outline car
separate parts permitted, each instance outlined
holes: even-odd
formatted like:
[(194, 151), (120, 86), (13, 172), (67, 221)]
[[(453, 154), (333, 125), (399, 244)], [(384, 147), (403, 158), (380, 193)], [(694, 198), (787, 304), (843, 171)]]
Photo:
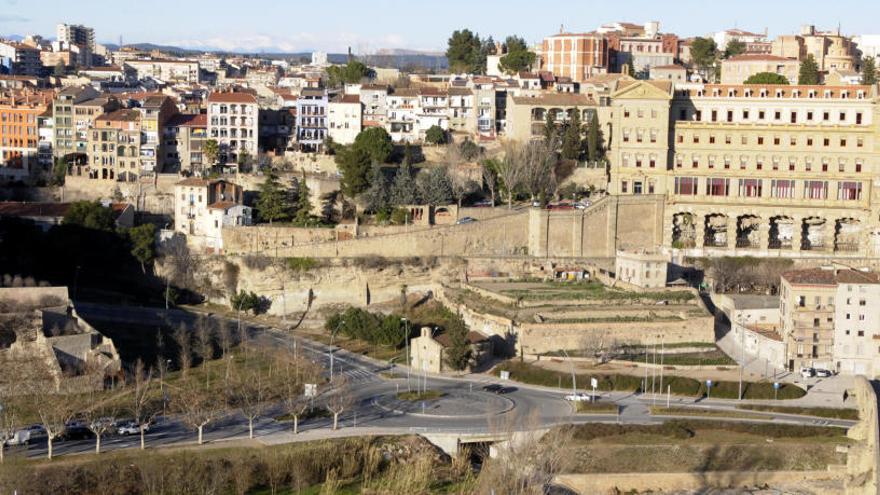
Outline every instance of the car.
[(587, 200), (582, 200), (582, 201), (574, 203), (574, 207), (577, 209), (581, 209), (582, 210), (587, 208), (591, 206), (591, 202)]
[(483, 390), (489, 392), (495, 392), (500, 389), (504, 387), (498, 384), (490, 384), (482, 387)]
[(574, 402), (588, 402), (592, 401), (592, 396), (582, 392), (570, 394), (564, 396), (564, 400)]
[[(117, 432), (120, 435), (140, 435), (140, 426), (137, 422), (131, 421), (126, 423), (122, 424), (118, 427)], [(149, 431), (150, 427), (149, 424), (144, 424), (143, 428), (145, 433)]]
[(64, 432), (60, 435), (59, 439), (63, 441), (80, 440), (84, 440), (94, 438), (94, 433), (88, 428), (78, 424), (66, 426)]
[(800, 373), (803, 378), (810, 378), (816, 375), (816, 371), (812, 368), (808, 367), (803, 367), (805, 368), (801, 368)]
[(542, 205), (540, 201), (534, 200), (536, 201), (532, 201), (531, 204), (532, 207), (540, 208)]
[(471, 217), (463, 217), (456, 221), (455, 225), (460, 225), (472, 223), (477, 221), (477, 220)]
[(518, 389), (515, 387), (506, 386), (502, 386), (500, 387), (494, 391), (495, 394), (500, 395), (511, 393), (516, 391)]
[(5, 444), (9, 446), (26, 445), (38, 440), (46, 438), (46, 430), (40, 425), (30, 425), (18, 431), (11, 437), (6, 439)]
[(829, 370), (818, 368), (814, 370), (817, 377), (831, 377), (833, 374), (833, 372)]
[(487, 200), (482, 200), (477, 202), (473, 204), (473, 207), (490, 207), (494, 206), (492, 200), (486, 199)]

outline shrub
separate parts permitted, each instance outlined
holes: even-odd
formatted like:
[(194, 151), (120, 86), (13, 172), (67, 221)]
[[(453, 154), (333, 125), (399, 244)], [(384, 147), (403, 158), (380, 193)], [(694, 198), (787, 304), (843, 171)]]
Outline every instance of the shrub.
[(320, 263), (316, 259), (305, 257), (291, 257), (286, 259), (287, 268), (295, 272), (306, 272), (319, 267)]

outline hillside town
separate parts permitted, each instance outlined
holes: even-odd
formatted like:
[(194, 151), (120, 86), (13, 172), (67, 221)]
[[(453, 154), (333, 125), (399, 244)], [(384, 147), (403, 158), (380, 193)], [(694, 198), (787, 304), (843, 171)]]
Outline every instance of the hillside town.
[(408, 493), (515, 494), (880, 493), (880, 34), (846, 32), (839, 26), (805, 24), (774, 35), (754, 16), (751, 31), (737, 27), (690, 37), (669, 31), (660, 20), (582, 23), (548, 30), (541, 40), (458, 29), (449, 33), (445, 52), (389, 55), (352, 46), (343, 53), (253, 53), (104, 42), (109, 36), (87, 25), (59, 22), (53, 34), (0, 35), (0, 493)]

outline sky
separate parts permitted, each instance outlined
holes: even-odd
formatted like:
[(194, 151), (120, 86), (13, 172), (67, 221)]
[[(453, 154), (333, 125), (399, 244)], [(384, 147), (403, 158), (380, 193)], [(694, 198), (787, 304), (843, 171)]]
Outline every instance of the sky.
[(613, 1), (575, 0), (331, 0), (147, 0), (0, 0), (0, 36), (38, 34), (53, 38), (57, 22), (83, 24), (94, 28), (99, 42), (117, 43), (121, 35), (125, 43), (148, 42), (194, 48), (255, 52), (266, 51), (303, 52), (317, 50), (342, 53), (350, 46), (355, 53), (372, 53), (379, 49), (444, 50), (451, 31), (464, 28), (502, 40), (507, 34), (519, 34), (532, 44), (564, 27), (568, 31), (589, 31), (606, 22), (621, 21), (641, 23), (652, 20), (661, 21), (661, 30), (685, 36), (703, 35), (733, 27), (754, 31), (769, 30), (770, 35), (797, 33), (801, 24), (814, 24), (821, 29), (834, 29), (840, 24), (843, 34), (879, 34), (880, 0), (679, 0), (665, 1), (623, 0)]

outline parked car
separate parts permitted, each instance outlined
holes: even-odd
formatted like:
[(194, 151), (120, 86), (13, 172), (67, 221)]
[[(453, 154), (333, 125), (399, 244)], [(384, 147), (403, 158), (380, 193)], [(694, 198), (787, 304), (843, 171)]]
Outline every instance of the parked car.
[(84, 440), (94, 438), (94, 434), (88, 427), (78, 424), (66, 426), (64, 432), (60, 435), (59, 439), (63, 441), (78, 440)]
[[(118, 435), (140, 435), (140, 426), (137, 422), (131, 421), (120, 425), (117, 430)], [(144, 433), (148, 432), (150, 428), (149, 424), (144, 424)]]
[(577, 402), (588, 402), (592, 401), (592, 396), (582, 392), (570, 394), (564, 396), (564, 400), (568, 401)]
[(816, 375), (816, 370), (810, 367), (803, 367), (805, 368), (801, 368), (800, 373), (803, 378), (810, 378)]
[(504, 387), (498, 384), (490, 384), (482, 387), (483, 390), (489, 392), (495, 392), (500, 389)]
[(532, 201), (531, 204), (532, 207), (540, 208), (542, 205), (540, 201), (534, 200), (536, 201)]
[(591, 206), (592, 203), (588, 200), (582, 200), (582, 201), (574, 203), (574, 207), (577, 209), (581, 209), (582, 210), (587, 208)]
[(46, 437), (45, 429), (40, 425), (31, 425), (15, 432), (12, 437), (6, 439), (4, 443), (8, 446), (28, 445), (33, 442)]
[(818, 369), (814, 370), (817, 377), (829, 377), (833, 376), (833, 372), (829, 370), (816, 368)]
[(477, 221), (477, 220), (471, 217), (463, 217), (456, 221), (456, 225), (460, 225), (472, 223)]

